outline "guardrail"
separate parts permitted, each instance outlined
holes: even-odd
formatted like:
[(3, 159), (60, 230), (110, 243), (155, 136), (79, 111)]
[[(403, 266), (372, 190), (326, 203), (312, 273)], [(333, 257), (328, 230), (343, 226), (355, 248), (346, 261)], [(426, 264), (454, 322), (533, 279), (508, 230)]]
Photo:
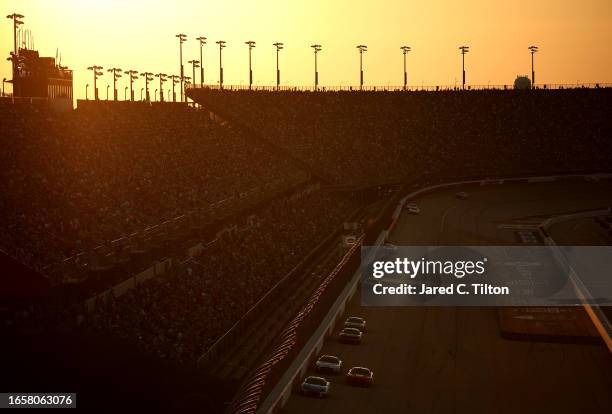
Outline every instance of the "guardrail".
[(332, 272), (327, 276), (319, 286), (312, 294), (302, 309), (289, 323), (279, 336), (280, 340), (279, 343), (272, 352), (270, 357), (256, 369), (232, 403), (227, 412), (233, 414), (243, 414), (256, 412), (260, 400), (269, 375), (273, 367), (287, 356), (293, 348), (297, 342), (298, 329), (304, 320), (313, 310), (327, 288), (347, 265), (352, 260), (356, 259), (359, 255), (360, 248), (364, 240), (364, 236), (361, 236), (356, 243), (352, 246)]
[[(279, 92), (390, 92), (406, 92), (427, 91), (431, 92), (444, 91), (463, 91), (486, 90), (514, 90), (513, 84), (479, 85), (468, 85), (464, 88), (457, 85), (432, 85), (410, 86), (405, 87), (401, 86), (365, 86), (361, 87), (357, 86), (321, 86), (316, 88), (312, 86), (270, 86), (254, 85), (250, 87), (247, 85), (224, 85), (222, 86), (209, 84), (201, 85), (186, 85), (186, 90), (193, 89), (223, 90), (230, 91), (256, 91)], [(532, 89), (543, 90), (582, 89), (595, 89), (612, 88), (612, 83), (577, 83), (573, 84), (537, 84)]]

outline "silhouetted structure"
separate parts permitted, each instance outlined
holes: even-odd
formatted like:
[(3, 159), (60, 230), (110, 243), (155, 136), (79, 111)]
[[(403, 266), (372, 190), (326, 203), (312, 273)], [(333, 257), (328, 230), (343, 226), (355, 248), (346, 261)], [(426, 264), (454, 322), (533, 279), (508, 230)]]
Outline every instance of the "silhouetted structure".
[(252, 49), (256, 47), (256, 42), (254, 41), (246, 41), (245, 44), (248, 45), (249, 59), (249, 89), (251, 89), (253, 82), (252, 60)]
[(322, 46), (318, 44), (314, 44), (310, 46), (313, 48), (314, 54), (314, 62), (315, 76), (314, 78), (315, 90), (318, 89), (319, 80), (318, 71), (318, 62), (317, 57), (318, 53), (322, 50)]
[(367, 46), (365, 45), (359, 45), (355, 47), (359, 50), (360, 62), (360, 89), (362, 89), (364, 84), (364, 80), (363, 59), (363, 53), (367, 51)]
[(404, 74), (403, 81), (403, 85), (404, 91), (407, 87), (407, 65), (406, 60), (408, 52), (412, 51), (411, 50), (411, 47), (407, 46), (401, 46), (400, 48), (403, 52), (403, 64)]
[(276, 51), (276, 85), (278, 89), (280, 86), (280, 78), (279, 57), (279, 52), (284, 48), (284, 44), (281, 42), (276, 42), (272, 45), (275, 47)]

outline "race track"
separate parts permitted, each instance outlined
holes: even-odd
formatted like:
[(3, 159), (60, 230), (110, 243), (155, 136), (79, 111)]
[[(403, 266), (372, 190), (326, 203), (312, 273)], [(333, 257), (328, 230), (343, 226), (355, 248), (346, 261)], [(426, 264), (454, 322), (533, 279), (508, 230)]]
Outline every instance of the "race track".
[[(282, 412), (287, 413), (472, 413), (612, 413), (612, 357), (602, 344), (545, 343), (502, 339), (497, 309), (417, 308), (365, 308), (360, 306), (360, 295), (356, 294), (345, 315), (364, 316), (369, 323), (362, 345), (347, 345), (336, 342), (336, 332), (325, 344), (322, 353), (338, 355), (344, 362), (345, 370), (354, 365), (369, 366), (375, 373), (375, 386), (369, 389), (346, 386), (343, 376), (331, 376), (332, 386), (331, 395), (326, 399), (307, 398), (294, 392)], [(605, 207), (612, 205), (612, 186), (611, 182), (588, 183), (581, 179), (568, 179), (557, 182), (551, 182), (472, 186), (427, 194), (414, 200), (421, 208), (421, 215), (402, 214), (390, 238), (392, 243), (400, 245), (449, 245), (517, 244), (517, 228), (531, 229), (549, 216)], [(467, 200), (459, 200), (453, 195), (462, 189), (470, 194)]]

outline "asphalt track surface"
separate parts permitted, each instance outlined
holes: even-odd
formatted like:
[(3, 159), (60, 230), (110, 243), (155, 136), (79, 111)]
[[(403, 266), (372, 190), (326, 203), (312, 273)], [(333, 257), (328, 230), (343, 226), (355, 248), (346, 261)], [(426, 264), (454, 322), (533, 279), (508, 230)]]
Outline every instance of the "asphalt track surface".
[[(612, 357), (603, 345), (586, 345), (505, 340), (500, 335), (497, 310), (492, 308), (365, 308), (360, 306), (360, 295), (356, 294), (345, 315), (365, 316), (369, 325), (361, 345), (347, 345), (336, 342), (337, 332), (325, 343), (322, 353), (338, 355), (344, 362), (344, 373), (352, 366), (367, 366), (375, 371), (375, 385), (371, 388), (358, 388), (346, 385), (343, 376), (329, 376), (332, 382), (331, 395), (323, 399), (304, 397), (295, 390), (282, 413), (472, 413), (612, 413)], [(556, 182), (461, 187), (470, 194), (468, 200), (460, 200), (453, 196), (459, 189), (448, 190), (427, 194), (414, 200), (422, 208), (419, 216), (403, 214), (390, 238), (393, 243), (400, 245), (475, 244), (516, 244), (516, 233), (507, 224), (534, 225), (555, 214), (566, 214), (582, 210), (600, 208), (612, 205), (612, 185), (609, 181), (592, 184), (579, 178)]]

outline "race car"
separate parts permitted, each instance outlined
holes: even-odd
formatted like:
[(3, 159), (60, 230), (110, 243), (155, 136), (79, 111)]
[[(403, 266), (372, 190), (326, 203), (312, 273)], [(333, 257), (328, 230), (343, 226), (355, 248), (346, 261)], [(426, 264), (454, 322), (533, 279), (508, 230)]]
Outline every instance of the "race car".
[(415, 204), (413, 203), (411, 203), (407, 205), (405, 209), (410, 214), (417, 215), (421, 212), (419, 207)]
[(373, 380), (374, 376), (373, 371), (368, 368), (362, 367), (352, 367), (346, 375), (346, 380), (348, 384), (357, 385), (370, 386), (373, 384)]
[(302, 394), (307, 395), (312, 395), (320, 397), (326, 397), (329, 393), (331, 383), (324, 378), (315, 376), (310, 376), (305, 378), (300, 388)]
[(351, 343), (360, 344), (362, 337), (362, 333), (359, 329), (355, 328), (349, 328), (351, 327), (342, 329), (339, 335), (339, 341), (345, 343)]
[(330, 372), (336, 374), (340, 373), (342, 368), (342, 362), (337, 356), (327, 355), (321, 355), (318, 359), (315, 364), (316, 370), (319, 372)]
[(356, 328), (358, 329), (362, 332), (364, 332), (366, 327), (366, 320), (360, 317), (352, 316), (350, 316), (345, 320), (344, 325), (345, 328)]

